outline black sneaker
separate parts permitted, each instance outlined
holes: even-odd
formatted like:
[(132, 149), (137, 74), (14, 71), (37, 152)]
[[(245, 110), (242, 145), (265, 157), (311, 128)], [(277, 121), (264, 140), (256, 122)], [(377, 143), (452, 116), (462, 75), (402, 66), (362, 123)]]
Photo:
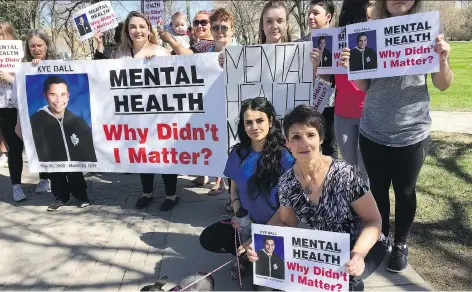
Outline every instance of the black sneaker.
[(78, 204), (78, 208), (84, 208), (90, 206), (90, 201), (79, 201)]
[(48, 206), (47, 211), (55, 211), (59, 209), (61, 207), (67, 205), (70, 201), (70, 199), (66, 202), (61, 201), (63, 200), (57, 199), (56, 199)]
[(180, 199), (181, 198), (177, 197), (176, 198), (175, 200), (167, 199), (164, 201), (160, 208), (160, 211), (167, 211), (171, 210), (179, 203)]
[(364, 282), (361, 280), (354, 280), (351, 282), (350, 280), (349, 285), (349, 291), (364, 291)]
[(137, 201), (135, 207), (137, 209), (143, 209), (147, 207), (151, 202), (153, 199), (153, 197), (151, 197), (141, 196)]
[(408, 248), (406, 244), (396, 243), (395, 243), (392, 249), (390, 258), (387, 265), (387, 270), (391, 272), (398, 273), (399, 273), (405, 270), (408, 266)]

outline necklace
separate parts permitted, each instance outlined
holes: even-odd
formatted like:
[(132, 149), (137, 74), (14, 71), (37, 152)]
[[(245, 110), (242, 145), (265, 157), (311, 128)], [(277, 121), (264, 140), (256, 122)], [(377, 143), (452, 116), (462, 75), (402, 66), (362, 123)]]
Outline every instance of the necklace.
[[(312, 189), (310, 185), (310, 183), (306, 183), (308, 184), (303, 188), (303, 191), (306, 193), (304, 194), (310, 195), (312, 193)], [(322, 164), (321, 162), (317, 170), (314, 172), (313, 177), (314, 178), (319, 170), (320, 170)], [(302, 170), (301, 166), (300, 165), (300, 170), (304, 181), (307, 182), (307, 181)]]

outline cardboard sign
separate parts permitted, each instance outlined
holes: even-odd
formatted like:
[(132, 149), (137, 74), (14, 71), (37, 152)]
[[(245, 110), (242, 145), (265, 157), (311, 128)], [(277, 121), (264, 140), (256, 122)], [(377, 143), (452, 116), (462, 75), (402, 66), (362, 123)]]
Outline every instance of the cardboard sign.
[[(64, 172), (75, 171), (147, 173), (180, 173), (200, 175), (222, 176), (227, 157), (226, 142), (226, 119), (222, 70), (218, 64), (216, 52), (196, 55), (157, 57), (150, 60), (135, 59), (79, 61), (70, 62), (44, 61), (38, 67), (23, 63), (18, 72), (19, 111), (30, 172)], [(49, 88), (44, 95), (43, 88)]]
[(315, 79), (313, 95), (313, 99), (311, 104), (314, 108), (316, 110), (321, 113), (323, 112), (329, 101), (330, 96), (333, 94), (334, 89), (329, 82), (327, 82), (317, 77)]
[(296, 43), (287, 43), (243, 46), (230, 46), (225, 49), (225, 58), (224, 73), (226, 93), (228, 124), (228, 147), (232, 146), (238, 141), (237, 134), (237, 125), (242, 101), (250, 98), (261, 97), (266, 97), (273, 105), (279, 118), (283, 117), (287, 110), (301, 104), (310, 104), (313, 92), (313, 67), (311, 61), (312, 42), (298, 42)]
[(0, 72), (7, 72), (14, 73), (17, 65), (22, 62), (24, 56), (24, 52), (23, 47), (21, 40), (0, 40)]
[(162, 0), (142, 0), (144, 3), (144, 13), (149, 19), (152, 25), (159, 25), (164, 23), (164, 1)]
[(344, 265), (350, 260), (350, 234), (340, 233), (265, 225), (251, 224), (253, 247), (258, 255), (258, 260), (254, 264), (254, 284), (286, 291), (349, 291), (349, 276)]
[(80, 36), (80, 40), (83, 41), (88, 39), (92, 37), (98, 31), (103, 32), (114, 28), (118, 26), (118, 22), (115, 15), (112, 5), (110, 1), (102, 1), (87, 7), (73, 14), (73, 19)]
[(436, 38), (440, 33), (440, 19), (438, 11), (382, 19), (347, 26), (348, 46), (350, 50), (349, 71), (348, 80), (368, 79), (397, 76), (424, 74), (434, 72), (439, 72), (439, 55), (435, 52)]

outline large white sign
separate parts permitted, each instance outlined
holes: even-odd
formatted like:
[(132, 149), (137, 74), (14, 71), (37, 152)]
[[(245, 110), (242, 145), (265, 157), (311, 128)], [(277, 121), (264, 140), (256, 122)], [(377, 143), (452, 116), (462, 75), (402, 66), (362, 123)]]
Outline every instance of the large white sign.
[(349, 80), (367, 79), (407, 75), (423, 74), (434, 72), (439, 72), (439, 55), (435, 52), (436, 38), (440, 33), (440, 17), (438, 11), (430, 12), (390, 18), (350, 25), (346, 29), (348, 44), (350, 49), (349, 72)]
[(18, 64), (22, 62), (24, 56), (24, 52), (22, 42), (19, 40), (0, 40), (0, 72), (11, 72), (11, 73), (15, 72), (15, 68)]
[(164, 1), (162, 0), (140, 0), (144, 2), (144, 14), (147, 15), (152, 25), (160, 24), (159, 25), (164, 23)]
[(30, 170), (36, 172), (90, 171), (144, 173), (178, 173), (221, 176), (227, 159), (226, 142), (226, 119), (222, 70), (218, 64), (216, 53), (166, 57), (156, 57), (150, 60), (138, 59), (62, 62), (58, 61), (46, 61), (37, 66), (22, 63), (18, 72), (19, 108), (24, 139)]
[(112, 5), (110, 1), (102, 1), (97, 3), (80, 10), (73, 14), (73, 19), (80, 36), (80, 40), (83, 41), (88, 39), (92, 37), (98, 31), (103, 32), (116, 27), (118, 24)]
[(265, 225), (251, 224), (253, 246), (258, 255), (258, 260), (254, 264), (253, 274), (254, 284), (273, 288), (285, 291), (349, 291), (349, 276), (344, 265), (350, 260), (350, 234), (340, 233)]
[(274, 106), (278, 117), (282, 118), (288, 109), (300, 104), (310, 104), (313, 93), (313, 67), (311, 61), (312, 42), (299, 42), (297, 43), (288, 43), (244, 46), (230, 46), (225, 49), (225, 64), (224, 68), (225, 84), (225, 93), (227, 105), (228, 129), (228, 146), (234, 145), (237, 141), (237, 126), (239, 113), (242, 101), (253, 97), (266, 97)]

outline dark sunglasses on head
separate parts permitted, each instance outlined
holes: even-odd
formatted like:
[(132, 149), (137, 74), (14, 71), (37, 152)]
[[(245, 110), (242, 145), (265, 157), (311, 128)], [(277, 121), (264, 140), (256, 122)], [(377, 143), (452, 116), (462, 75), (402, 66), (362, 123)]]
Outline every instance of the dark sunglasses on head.
[(194, 20), (193, 22), (193, 26), (196, 27), (200, 24), (202, 27), (208, 25), (209, 23), (209, 21), (207, 20)]
[(230, 28), (224, 25), (214, 25), (210, 28), (212, 28), (212, 30), (217, 32), (220, 31), (224, 33), (226, 33), (229, 29)]

